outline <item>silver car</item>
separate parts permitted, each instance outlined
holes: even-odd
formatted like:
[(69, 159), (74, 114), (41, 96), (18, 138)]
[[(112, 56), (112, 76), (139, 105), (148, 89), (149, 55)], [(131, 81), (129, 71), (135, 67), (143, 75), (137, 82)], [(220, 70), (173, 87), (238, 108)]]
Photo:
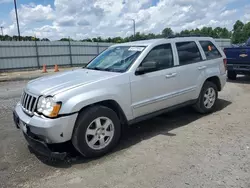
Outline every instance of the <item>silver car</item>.
[(68, 153), (56, 151), (53, 146), (71, 143), (83, 156), (92, 157), (103, 155), (115, 147), (119, 140), (124, 127), (174, 109), (188, 105), (193, 105), (196, 110), (201, 113), (213, 112), (218, 95), (226, 83), (226, 58), (223, 52), (216, 44), (212, 38), (202, 37), (181, 37), (179, 38), (146, 40), (114, 45), (110, 47), (95, 58), (84, 68), (39, 78), (29, 82), (24, 89), (20, 102), (16, 106), (14, 112), (14, 118), (17, 128), (21, 129), (30, 146), (39, 153), (51, 157), (64, 159)]

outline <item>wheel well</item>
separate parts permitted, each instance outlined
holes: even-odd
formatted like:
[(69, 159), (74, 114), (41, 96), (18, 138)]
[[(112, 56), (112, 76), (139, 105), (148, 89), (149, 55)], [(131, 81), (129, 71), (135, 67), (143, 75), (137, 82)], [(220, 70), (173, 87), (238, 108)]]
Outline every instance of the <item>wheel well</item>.
[(128, 124), (126, 123), (128, 122), (126, 117), (123, 111), (120, 106), (116, 101), (112, 100), (104, 100), (106, 101), (102, 101), (95, 103), (92, 104), (84, 107), (80, 110), (80, 112), (87, 108), (91, 106), (98, 105), (104, 106), (109, 108), (113, 110), (117, 115), (120, 120), (122, 125)]
[(216, 76), (214, 76), (209, 78), (205, 81), (209, 81), (213, 83), (217, 86), (218, 91), (221, 91), (221, 84), (219, 78)]

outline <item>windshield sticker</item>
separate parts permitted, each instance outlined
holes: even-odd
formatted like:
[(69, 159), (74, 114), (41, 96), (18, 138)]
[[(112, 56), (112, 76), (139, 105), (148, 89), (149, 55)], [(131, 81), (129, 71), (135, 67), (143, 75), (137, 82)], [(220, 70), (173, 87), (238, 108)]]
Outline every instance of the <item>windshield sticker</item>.
[(143, 51), (145, 47), (131, 47), (127, 50), (130, 51)]

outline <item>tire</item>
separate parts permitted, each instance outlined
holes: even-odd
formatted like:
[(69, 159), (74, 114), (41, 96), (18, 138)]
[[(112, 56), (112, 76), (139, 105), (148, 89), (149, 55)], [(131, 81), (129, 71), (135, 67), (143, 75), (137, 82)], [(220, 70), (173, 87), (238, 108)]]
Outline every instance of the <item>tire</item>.
[(237, 75), (235, 71), (228, 71), (227, 74), (228, 79), (232, 80), (236, 80)]
[(117, 144), (120, 138), (121, 132), (121, 124), (119, 119), (116, 113), (111, 109), (107, 107), (103, 106), (94, 106), (86, 109), (81, 112), (78, 116), (73, 133), (72, 142), (75, 148), (84, 156), (89, 158), (101, 156), (112, 150)]
[[(200, 93), (199, 97), (195, 105), (194, 104), (194, 109), (198, 112), (202, 114), (205, 114), (210, 113), (214, 111), (215, 106), (218, 96), (218, 90), (217, 86), (213, 83), (208, 81), (206, 81), (203, 86)], [(211, 94), (210, 96), (208, 92), (211, 91), (212, 89), (214, 93), (214, 97), (212, 97), (213, 95)], [(210, 97), (211, 95), (211, 101), (210, 99), (209, 95)]]

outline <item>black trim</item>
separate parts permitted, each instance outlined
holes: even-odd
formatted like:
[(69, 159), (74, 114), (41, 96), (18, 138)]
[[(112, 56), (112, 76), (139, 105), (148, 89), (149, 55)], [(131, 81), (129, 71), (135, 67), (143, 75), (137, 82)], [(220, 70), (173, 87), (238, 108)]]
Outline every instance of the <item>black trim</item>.
[(66, 158), (67, 157), (67, 153), (65, 152), (55, 152), (51, 151), (46, 143), (40, 140), (33, 138), (27, 134), (23, 133), (26, 140), (31, 148), (39, 154), (43, 156), (47, 157), (51, 159), (58, 159), (62, 160)]
[[(79, 111), (75, 112), (64, 114), (58, 114), (57, 118), (68, 116), (78, 113), (80, 112), (77, 112)], [(55, 118), (50, 118), (53, 119)]]
[(161, 114), (169, 112), (177, 109), (180, 108), (190, 105), (195, 104), (197, 100), (198, 99), (194, 100), (193, 100), (182, 103), (171, 107), (167, 108), (154, 112), (138, 117), (132, 120), (128, 121), (128, 125), (130, 125), (146, 120), (150, 119)]
[(58, 116), (57, 117), (53, 117), (45, 116), (44, 114), (36, 112), (38, 115), (43, 116), (49, 119), (55, 119), (68, 116), (78, 113), (78, 112), (79, 111), (65, 114), (58, 114)]
[(175, 34), (177, 35), (172, 35), (166, 38), (171, 38), (169, 39), (173, 38), (177, 38), (190, 37), (210, 37), (206, 35), (196, 34)]

